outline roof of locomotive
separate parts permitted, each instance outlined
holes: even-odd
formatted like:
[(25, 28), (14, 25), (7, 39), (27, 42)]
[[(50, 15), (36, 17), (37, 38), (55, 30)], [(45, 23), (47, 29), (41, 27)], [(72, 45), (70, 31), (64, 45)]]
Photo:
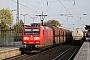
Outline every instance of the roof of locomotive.
[(22, 27), (27, 28), (41, 28), (47, 30), (52, 30), (50, 27), (46, 26), (34, 25), (30, 26), (32, 25), (25, 25)]

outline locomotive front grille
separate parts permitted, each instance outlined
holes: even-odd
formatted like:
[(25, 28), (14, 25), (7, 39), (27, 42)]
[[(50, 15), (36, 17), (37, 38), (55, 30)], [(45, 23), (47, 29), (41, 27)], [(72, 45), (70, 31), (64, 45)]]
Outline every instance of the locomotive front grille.
[(28, 50), (34, 50), (35, 48), (35, 50), (39, 48), (40, 46), (41, 45), (33, 44), (24, 44), (23, 47)]

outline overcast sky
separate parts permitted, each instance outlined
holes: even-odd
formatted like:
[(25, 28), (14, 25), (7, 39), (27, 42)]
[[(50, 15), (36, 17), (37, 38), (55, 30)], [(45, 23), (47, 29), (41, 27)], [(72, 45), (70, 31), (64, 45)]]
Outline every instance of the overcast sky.
[[(90, 24), (90, 0), (19, 0), (20, 5), (19, 6), (20, 12), (19, 14), (27, 14), (29, 15), (25, 16), (25, 24), (29, 24), (33, 22), (33, 19), (29, 17), (33, 17), (34, 16), (42, 13), (43, 10), (44, 14), (48, 15), (49, 16), (45, 17), (44, 21), (53, 20), (51, 19), (57, 20), (61, 23), (63, 27), (68, 28), (66, 29), (80, 28), (84, 30), (84, 25), (89, 24)], [(16, 11), (17, 7), (17, 3), (16, 5), (17, 0), (0, 0), (0, 9), (5, 8), (9, 8), (11, 10), (15, 9)], [(14, 18), (14, 22), (13, 22), (15, 25), (16, 21), (16, 14), (17, 14), (14, 10), (13, 14)], [(40, 17), (38, 17), (34, 19), (34, 22), (41, 22), (40, 19)], [(24, 20), (24, 17), (21, 15), (20, 16), (19, 20), (20, 19)], [(63, 16), (60, 15), (63, 14)], [(85, 14), (87, 15), (82, 15)]]

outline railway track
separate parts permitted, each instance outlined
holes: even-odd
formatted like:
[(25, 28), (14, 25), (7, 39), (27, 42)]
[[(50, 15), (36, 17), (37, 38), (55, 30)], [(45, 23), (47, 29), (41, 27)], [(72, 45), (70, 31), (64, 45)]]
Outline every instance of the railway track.
[(49, 49), (40, 53), (34, 55), (30, 55), (24, 54), (26, 55), (20, 55), (12, 58), (6, 59), (4, 60), (69, 60), (73, 59), (73, 58), (75, 54), (78, 50), (80, 47), (81, 46), (76, 45), (78, 46), (72, 45), (68, 44), (70, 45), (67, 44), (65, 45), (60, 45), (56, 47)]
[[(51, 49), (41, 53), (27, 58), (26, 60), (30, 60), (28, 59), (33, 60), (72, 60), (74, 57), (76, 53), (80, 47), (81, 46), (77, 46), (73, 45), (75, 46), (69, 45), (62, 45), (64, 46), (59, 46), (55, 48)], [(56, 50), (57, 49), (59, 50)]]
[(63, 52), (63, 53), (59, 55), (55, 58), (52, 60), (73, 60), (74, 57), (80, 47), (78, 46), (73, 46), (71, 47)]

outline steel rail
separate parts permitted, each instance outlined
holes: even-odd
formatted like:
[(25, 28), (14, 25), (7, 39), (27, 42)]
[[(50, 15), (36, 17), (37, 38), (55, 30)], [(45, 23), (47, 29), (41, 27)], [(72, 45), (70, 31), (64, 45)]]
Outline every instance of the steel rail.
[[(28, 59), (39, 55), (40, 54), (44, 53), (51, 50), (56, 48), (59, 47), (58, 45), (57, 47), (51, 48), (47, 50), (43, 51), (42, 52), (29, 57), (24, 59), (24, 60), (28, 60)], [(61, 46), (63, 46), (62, 44)]]
[(68, 60), (71, 60), (75, 54), (76, 52), (77, 54), (77, 52), (80, 47), (78, 47), (75, 51), (69, 58)]
[(52, 60), (56, 60), (67, 52), (71, 49), (73, 48), (73, 46), (71, 47), (65, 51), (63, 53), (59, 55), (55, 58)]

